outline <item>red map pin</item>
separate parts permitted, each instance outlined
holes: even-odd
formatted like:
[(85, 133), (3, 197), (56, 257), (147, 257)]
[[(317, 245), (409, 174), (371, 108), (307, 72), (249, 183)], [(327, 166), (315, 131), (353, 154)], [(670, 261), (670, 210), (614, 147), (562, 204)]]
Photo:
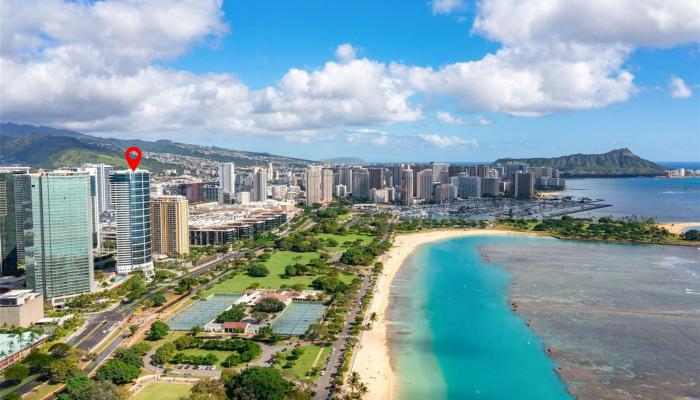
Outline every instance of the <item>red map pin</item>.
[(125, 154), (125, 158), (132, 171), (136, 170), (142, 158), (142, 152), (138, 147), (132, 146), (126, 150)]

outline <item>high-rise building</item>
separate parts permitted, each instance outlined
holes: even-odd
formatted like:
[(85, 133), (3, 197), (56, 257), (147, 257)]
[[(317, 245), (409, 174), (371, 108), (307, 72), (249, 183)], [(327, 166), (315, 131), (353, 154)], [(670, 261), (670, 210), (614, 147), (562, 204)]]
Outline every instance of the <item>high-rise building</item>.
[(188, 211), (188, 203), (185, 197), (181, 196), (160, 196), (151, 198), (151, 215), (152, 247), (153, 253), (160, 254), (175, 254), (184, 255), (189, 254)]
[(270, 161), (268, 164), (267, 171), (267, 177), (269, 180), (273, 180), (274, 178), (274, 174), (273, 165)]
[(500, 195), (500, 189), (499, 178), (490, 178), (489, 177), (481, 179), (482, 187), (482, 196), (496, 197)]
[(117, 255), (116, 269), (118, 274), (126, 274), (140, 270), (149, 275), (153, 273), (154, 267), (152, 259), (152, 243), (150, 193), (150, 173), (144, 170), (126, 171), (117, 171), (110, 176), (112, 200), (115, 210), (117, 235), (116, 239)]
[(352, 177), (353, 181), (352, 185), (353, 189), (352, 193), (352, 197), (359, 200), (368, 200), (370, 195), (369, 190), (369, 171), (365, 168), (357, 168), (353, 170)]
[(450, 165), (448, 168), (448, 174), (450, 178), (460, 175), (462, 173), (466, 173), (466, 166), (462, 165)]
[(89, 173), (95, 177), (96, 194), (98, 214), (101, 214), (107, 211), (111, 211), (113, 209), (111, 201), (109, 175), (114, 171), (113, 166), (104, 164), (84, 164), (81, 169), (81, 170)]
[(380, 189), (384, 188), (385, 184), (385, 171), (383, 167), (368, 167), (369, 179), (369, 185), (370, 189), (374, 188), (375, 189)]
[(235, 192), (235, 167), (234, 163), (223, 163), (219, 164), (219, 187), (221, 191), (226, 192), (231, 194)]
[(434, 196), (435, 202), (445, 202), (450, 201), (453, 197), (453, 185), (446, 183), (442, 183), (435, 185), (435, 194)]
[(346, 186), (344, 185), (336, 185), (335, 188), (334, 192), (336, 197), (340, 198), (344, 198), (347, 197), (347, 193)]
[(443, 171), (446, 175), (445, 176), (449, 177), (449, 164), (447, 163), (440, 163), (432, 162), (431, 165), (432, 169), (433, 179), (437, 182), (446, 183), (450, 183), (447, 181), (443, 182), (438, 179), (443, 179)]
[(534, 197), (534, 182), (535, 184), (534, 174), (526, 172), (519, 172), (514, 175), (514, 182), (512, 188), (512, 192), (514, 197), (521, 198), (530, 198)]
[(466, 174), (458, 176), (457, 181), (457, 195), (462, 198), (477, 197), (482, 197), (481, 184), (482, 178), (475, 176), (468, 176)]
[(411, 205), (413, 197), (414, 180), (413, 169), (406, 168), (401, 171), (401, 203), (406, 206)]
[[(93, 248), (99, 251), (101, 248), (101, 241), (100, 228), (101, 228), (100, 215), (107, 210), (106, 209), (100, 210), (100, 207), (105, 207), (105, 201), (99, 196), (109, 195), (109, 189), (105, 190), (100, 180), (105, 178), (108, 180), (109, 173), (112, 173), (112, 167), (101, 164), (85, 164), (77, 171), (87, 173), (90, 178), (91, 202), (93, 223), (92, 224), (93, 230), (92, 234), (93, 238)], [(109, 203), (111, 208), (111, 200)]]
[(326, 204), (331, 202), (333, 197), (333, 171), (330, 169), (323, 169), (321, 176), (321, 197), (322, 203)]
[(401, 186), (401, 171), (402, 171), (404, 167), (400, 164), (395, 164), (397, 165), (392, 165), (389, 170), (392, 178), (392, 182), (394, 187), (400, 188)]
[(433, 188), (434, 184), (433, 175), (432, 169), (425, 169), (418, 172), (416, 178), (418, 180), (417, 191), (415, 196), (428, 202), (433, 201)]
[(27, 287), (44, 295), (45, 299), (58, 303), (65, 298), (92, 291), (93, 285), (93, 243), (92, 212), (90, 179), (88, 174), (65, 171), (31, 174), (31, 192), (32, 214), (31, 221), (28, 221), (25, 236)]
[(310, 206), (314, 204), (320, 204), (323, 202), (322, 185), (322, 168), (319, 166), (311, 166), (306, 169), (305, 175), (306, 195), (306, 204)]
[(339, 183), (346, 186), (346, 193), (349, 193), (348, 194), (352, 192), (352, 177), (353, 169), (349, 167), (344, 167), (340, 169), (339, 174)]
[(268, 171), (261, 168), (255, 172), (253, 183), (253, 189), (252, 193), (253, 197), (253, 201), (261, 202), (267, 200), (268, 184)]
[(19, 168), (0, 168), (0, 276), (15, 275), (20, 264), (24, 263), (25, 255), (24, 230), (26, 221), (31, 221), (31, 184), (30, 177), (27, 173), (29, 169)]

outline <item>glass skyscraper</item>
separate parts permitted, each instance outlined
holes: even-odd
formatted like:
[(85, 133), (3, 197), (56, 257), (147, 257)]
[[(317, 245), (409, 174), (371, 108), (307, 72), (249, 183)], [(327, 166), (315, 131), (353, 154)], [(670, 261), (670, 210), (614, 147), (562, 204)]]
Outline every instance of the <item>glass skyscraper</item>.
[(118, 274), (128, 274), (140, 269), (150, 276), (155, 272), (152, 258), (151, 217), (150, 198), (150, 175), (149, 171), (139, 170), (133, 172), (129, 170), (117, 171), (110, 176), (110, 191), (116, 219), (116, 236), (117, 257), (116, 268)]
[(82, 173), (56, 171), (56, 172), (36, 174), (31, 174), (31, 220), (25, 222), (25, 239), (27, 287), (44, 294), (45, 299), (56, 301), (63, 298), (91, 291), (93, 284), (93, 240), (91, 188), (89, 175)]

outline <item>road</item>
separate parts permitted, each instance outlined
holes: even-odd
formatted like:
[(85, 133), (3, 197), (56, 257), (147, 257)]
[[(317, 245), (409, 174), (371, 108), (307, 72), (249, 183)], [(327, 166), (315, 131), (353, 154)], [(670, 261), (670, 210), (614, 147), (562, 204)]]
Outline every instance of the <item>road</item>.
[(345, 346), (352, 339), (351, 327), (357, 316), (360, 315), (360, 299), (363, 299), (371, 288), (371, 280), (370, 276), (365, 275), (361, 286), (353, 306), (346, 320), (345, 325), (339, 335), (337, 340), (333, 342), (333, 349), (325, 366), (322, 370), (323, 374), (316, 382), (316, 394), (314, 398), (318, 400), (324, 400), (330, 397), (331, 391), (331, 383), (337, 374), (338, 367), (340, 366), (340, 357), (345, 351)]

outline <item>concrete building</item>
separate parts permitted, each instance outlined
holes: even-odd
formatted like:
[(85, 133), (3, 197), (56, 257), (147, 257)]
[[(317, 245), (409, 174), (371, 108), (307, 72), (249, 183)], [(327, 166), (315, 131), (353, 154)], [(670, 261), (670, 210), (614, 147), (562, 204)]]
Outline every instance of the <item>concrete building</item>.
[(111, 201), (109, 176), (114, 172), (113, 166), (104, 164), (84, 164), (80, 170), (87, 172), (91, 175), (95, 176), (95, 179), (98, 216), (108, 211), (114, 210)]
[(345, 185), (340, 184), (335, 186), (335, 191), (334, 189), (335, 196), (339, 198), (343, 198), (347, 197), (347, 189)]
[(352, 191), (352, 177), (353, 169), (349, 167), (344, 167), (340, 169), (339, 174), (339, 184), (344, 185), (346, 188), (346, 192), (348, 195), (353, 192)]
[(32, 224), (26, 231), (25, 239), (27, 287), (41, 294), (55, 304), (61, 302), (66, 298), (92, 291), (93, 285), (93, 238), (90, 178), (88, 174), (65, 171), (58, 171), (49, 173), (31, 174)]
[(252, 201), (256, 201), (258, 202), (267, 200), (268, 184), (268, 171), (260, 168), (255, 173), (253, 183), (252, 197)]
[(20, 168), (0, 168), (0, 276), (11, 276), (16, 274), (19, 264), (24, 263), (25, 255), (24, 230), (26, 221), (31, 221), (31, 182), (30, 177), (27, 173), (28, 169)]
[(374, 188), (375, 189), (383, 189), (385, 186), (385, 169), (382, 167), (371, 167), (367, 169), (369, 174), (369, 185), (370, 189)]
[(462, 198), (477, 197), (482, 197), (482, 177), (474, 176), (461, 175), (457, 177), (457, 195)]
[(413, 190), (414, 186), (414, 182), (413, 169), (406, 168), (401, 171), (401, 201), (402, 205), (407, 206), (411, 205), (414, 195), (414, 191)]
[(434, 200), (439, 203), (451, 201), (454, 197), (454, 186), (448, 183), (443, 183), (435, 185), (435, 191)]
[(150, 192), (150, 172), (138, 169), (135, 173), (130, 170), (116, 171), (110, 178), (111, 185), (112, 201), (115, 210), (117, 237), (116, 243), (117, 251), (116, 269), (118, 274), (127, 274), (141, 269), (148, 275), (153, 274), (154, 268), (152, 257), (152, 242)]
[(517, 172), (514, 176), (512, 191), (513, 196), (519, 198), (533, 198), (535, 193), (534, 189), (534, 185), (535, 181), (533, 173), (523, 172)]
[(182, 196), (160, 196), (151, 198), (151, 219), (152, 241), (152, 252), (158, 254), (175, 254), (184, 255), (189, 254), (188, 211), (188, 201)]
[(322, 185), (322, 168), (319, 166), (311, 166), (306, 169), (305, 175), (306, 195), (306, 205), (310, 206), (314, 204), (323, 204)]
[(231, 193), (235, 193), (235, 167), (234, 163), (223, 163), (219, 164), (219, 172), (218, 181), (220, 190), (224, 192)]
[(447, 178), (449, 175), (449, 163), (440, 163), (432, 162), (431, 165), (432, 169), (433, 179), (437, 182), (445, 183), (449, 183), (449, 181), (444, 182), (439, 179), (443, 179), (443, 172)]
[(425, 200), (426, 202), (430, 202), (434, 200), (433, 193), (433, 188), (434, 184), (433, 173), (432, 169), (425, 169), (418, 172), (416, 177), (418, 181), (417, 187), (417, 191), (415, 197)]
[(251, 196), (250, 192), (244, 191), (240, 191), (242, 192), (236, 192), (235, 196), (235, 200), (237, 204), (247, 204), (251, 202)]
[(0, 326), (15, 327), (21, 327), (26, 328), (35, 323), (44, 317), (43, 296), (39, 293), (29, 290), (14, 290), (0, 295)]
[(489, 177), (481, 179), (481, 190), (482, 196), (496, 197), (500, 195), (500, 182), (499, 178), (492, 178)]
[(352, 175), (353, 181), (352, 185), (353, 189), (351, 196), (356, 199), (363, 201), (369, 200), (370, 195), (369, 190), (370, 190), (369, 183), (369, 171), (365, 168), (355, 168)]
[(321, 200), (323, 204), (327, 204), (331, 202), (333, 198), (333, 171), (330, 169), (326, 169), (324, 168), (321, 173)]

